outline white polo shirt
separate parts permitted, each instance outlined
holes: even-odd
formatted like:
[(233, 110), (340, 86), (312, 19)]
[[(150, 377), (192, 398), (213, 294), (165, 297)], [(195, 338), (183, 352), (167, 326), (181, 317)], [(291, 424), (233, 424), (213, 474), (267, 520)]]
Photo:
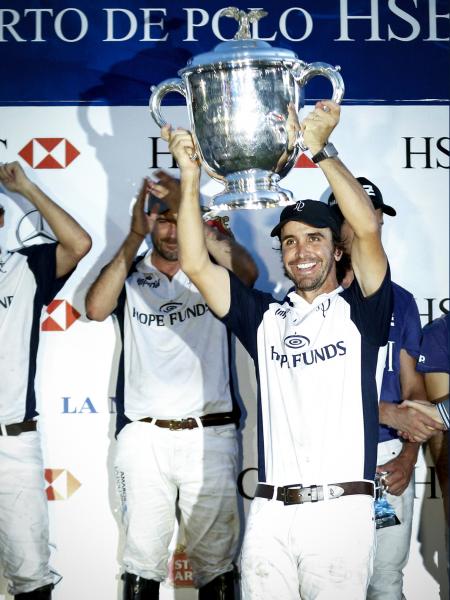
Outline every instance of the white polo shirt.
[(129, 420), (137, 420), (144, 417), (167, 419), (178, 419), (222, 412), (231, 412), (233, 407), (230, 389), (228, 330), (210, 311), (205, 301), (197, 289), (180, 269), (171, 280), (151, 264), (151, 251), (144, 257), (138, 257), (128, 277), (116, 311), (123, 338), (123, 347), (120, 365), (116, 399), (118, 414), (118, 430)]
[(48, 305), (67, 280), (70, 274), (56, 281), (56, 243), (32, 246), (15, 252), (2, 255), (2, 266), (0, 270), (0, 372), (1, 376), (0, 391), (0, 423), (5, 424), (16, 423), (31, 419), (37, 415), (34, 384), (39, 337), (40, 316), (44, 305)]
[(254, 360), (258, 384), (258, 432), (259, 480), (280, 486), (293, 484), (316, 485), (374, 478), (378, 433), (378, 399), (375, 375), (379, 348), (387, 342), (392, 309), (392, 293), (389, 271), (379, 291), (365, 299), (356, 280), (346, 291), (339, 287), (330, 293), (320, 295), (311, 304), (294, 292), (289, 293), (284, 302), (278, 302), (271, 295), (245, 288), (234, 275), (230, 273), (231, 309), (223, 320), (239, 338)]

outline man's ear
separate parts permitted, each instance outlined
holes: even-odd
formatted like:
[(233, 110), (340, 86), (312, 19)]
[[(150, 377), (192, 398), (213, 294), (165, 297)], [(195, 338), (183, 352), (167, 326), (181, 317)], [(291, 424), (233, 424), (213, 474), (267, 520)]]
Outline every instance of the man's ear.
[(343, 250), (336, 248), (334, 252), (334, 256), (336, 261), (340, 261), (343, 255)]

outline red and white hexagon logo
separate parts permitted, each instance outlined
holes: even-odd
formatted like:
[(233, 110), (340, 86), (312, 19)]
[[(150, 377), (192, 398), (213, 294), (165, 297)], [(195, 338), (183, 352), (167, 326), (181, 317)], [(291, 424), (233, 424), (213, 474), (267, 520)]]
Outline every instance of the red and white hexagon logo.
[(70, 303), (64, 300), (54, 299), (48, 306), (46, 312), (50, 315), (42, 322), (41, 329), (43, 331), (65, 331), (70, 328), (81, 315)]
[(18, 154), (32, 167), (36, 169), (63, 169), (73, 162), (80, 153), (66, 138), (34, 138), (20, 150)]
[(318, 165), (313, 162), (305, 153), (302, 153), (297, 160), (295, 165), (294, 168), (318, 168)]
[(46, 493), (48, 501), (63, 500), (68, 499), (74, 492), (78, 490), (81, 484), (67, 469), (54, 469), (46, 468), (44, 471), (44, 475), (46, 482)]

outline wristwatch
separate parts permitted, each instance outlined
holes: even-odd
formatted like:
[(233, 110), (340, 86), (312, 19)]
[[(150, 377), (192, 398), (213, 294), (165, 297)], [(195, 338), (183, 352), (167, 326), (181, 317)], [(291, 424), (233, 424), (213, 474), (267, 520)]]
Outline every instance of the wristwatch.
[(323, 160), (329, 158), (333, 158), (337, 156), (338, 152), (332, 143), (327, 142), (325, 146), (311, 158), (314, 163), (318, 163)]

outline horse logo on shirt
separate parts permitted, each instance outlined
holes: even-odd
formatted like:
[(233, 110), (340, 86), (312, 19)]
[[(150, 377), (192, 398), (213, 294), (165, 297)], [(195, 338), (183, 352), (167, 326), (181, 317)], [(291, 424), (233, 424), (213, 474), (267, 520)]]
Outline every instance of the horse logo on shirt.
[(329, 307), (330, 309), (331, 301), (329, 297), (327, 300), (319, 305), (318, 304), (317, 310), (321, 310), (324, 318), (325, 318), (326, 314), (324, 314), (328, 311)]
[(160, 285), (160, 279), (157, 277), (151, 274), (149, 274), (142, 278), (138, 278), (137, 281), (139, 287), (143, 287), (147, 286), (150, 288), (158, 288)]

